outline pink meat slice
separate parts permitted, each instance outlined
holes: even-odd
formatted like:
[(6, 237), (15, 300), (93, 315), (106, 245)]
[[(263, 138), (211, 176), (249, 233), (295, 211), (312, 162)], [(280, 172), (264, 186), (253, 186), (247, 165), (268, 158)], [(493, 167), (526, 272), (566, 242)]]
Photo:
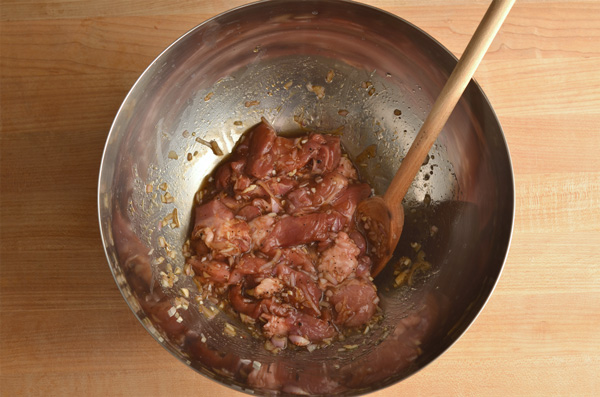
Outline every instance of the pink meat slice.
[(262, 214), (261, 209), (256, 206), (255, 206), (251, 204), (245, 206), (238, 211), (237, 216), (238, 216), (244, 219), (248, 222), (249, 222)]
[(270, 302), (269, 305), (265, 305), (265, 313), (261, 316), (268, 320), (263, 329), (267, 337), (280, 336), (299, 336), (306, 339), (312, 343), (317, 343), (336, 335), (336, 330), (329, 322), (298, 311), (291, 307)]
[(282, 197), (298, 185), (297, 181), (289, 177), (285, 176), (280, 176), (282, 177), (270, 178), (263, 182), (263, 186), (266, 187), (269, 193), (277, 197)]
[(371, 276), (370, 272), (372, 264), (371, 258), (367, 255), (363, 255), (358, 258), (358, 265), (355, 274), (357, 278), (363, 278), (367, 279)]
[(278, 278), (281, 279), (292, 293), (287, 297), (294, 305), (298, 309), (315, 316), (320, 316), (321, 312), (319, 307), (319, 303), (322, 297), (322, 291), (317, 285), (314, 279), (309, 275), (301, 271), (291, 269), (291, 268), (281, 263), (275, 267), (275, 272)]
[(278, 175), (286, 174), (303, 166), (302, 161), (299, 155), (299, 151), (297, 145), (298, 139), (293, 139), (282, 137), (278, 137), (273, 146), (273, 155), (275, 159), (275, 168)]
[(215, 185), (217, 189), (222, 191), (229, 190), (231, 185), (235, 184), (240, 178), (244, 176), (243, 174), (246, 164), (246, 160), (238, 158), (237, 153), (236, 153), (231, 161), (226, 162), (217, 168), (214, 174), (215, 181)]
[(350, 180), (358, 180), (358, 175), (356, 169), (350, 160), (346, 157), (342, 156), (340, 159), (338, 167), (333, 171), (345, 177)]
[(375, 313), (379, 299), (375, 288), (372, 283), (359, 279), (350, 279), (339, 286), (332, 289), (333, 294), (329, 300), (334, 309), (334, 320), (336, 324), (351, 327), (358, 327), (367, 323)]
[(261, 198), (256, 198), (252, 200), (252, 205), (259, 209), (263, 215), (264, 214), (265, 214), (273, 212), (272, 209), (271, 203), (265, 199)]
[(287, 195), (288, 205), (288, 213), (295, 214), (313, 212), (319, 209), (319, 208), (332, 202), (342, 195), (342, 193), (348, 185), (348, 179), (337, 173), (333, 172), (325, 175), (317, 181), (313, 180), (307, 185), (292, 191)]
[(356, 245), (352, 239), (344, 232), (339, 232), (332, 246), (325, 250), (321, 255), (318, 267), (321, 277), (335, 285), (343, 281), (356, 271), (358, 264), (357, 258), (360, 253), (360, 249)]
[(279, 247), (290, 247), (290, 246), (310, 243), (316, 241), (323, 241), (329, 239), (331, 232), (339, 232), (343, 226), (343, 216), (333, 211), (329, 213), (316, 213), (300, 216), (290, 216), (282, 218), (274, 225), (273, 229), (266, 237), (259, 246), (262, 251), (268, 253)]
[(252, 129), (249, 136), (248, 157), (245, 169), (246, 173), (258, 179), (262, 179), (271, 174), (274, 168), (274, 158), (272, 150), (277, 136), (275, 131), (266, 121), (262, 121)]
[(229, 161), (219, 166), (216, 170), (214, 174), (216, 188), (220, 190), (224, 190), (228, 189), (231, 183), (232, 177), (232, 173)]
[(348, 187), (348, 179), (342, 175), (333, 172), (324, 175), (322, 182), (316, 183), (315, 192), (316, 204), (320, 206), (331, 203), (336, 199), (341, 196), (342, 192)]
[(306, 186), (292, 191), (286, 196), (287, 204), (287, 212), (292, 215), (312, 212), (316, 209), (313, 203), (313, 195), (311, 194), (310, 187)]
[(281, 257), (280, 262), (286, 264), (292, 268), (298, 270), (302, 270), (309, 274), (316, 275), (316, 270), (314, 264), (315, 259), (309, 252), (306, 248), (297, 248), (293, 247), (291, 248), (285, 248), (281, 250)]
[(249, 222), (250, 229), (253, 243), (255, 248), (263, 245), (265, 240), (269, 235), (273, 229), (273, 226), (277, 220), (273, 217), (268, 215), (264, 215), (256, 218)]
[(349, 236), (354, 242), (359, 249), (361, 255), (365, 254), (367, 246), (366, 245), (366, 240), (362, 234), (358, 231), (355, 229), (348, 233)]
[(318, 135), (326, 141), (320, 146), (318, 151), (314, 158), (312, 171), (314, 173), (321, 174), (333, 171), (339, 164), (341, 156), (341, 150), (340, 139), (338, 136), (326, 135)]
[(207, 203), (197, 206), (195, 210), (195, 222), (194, 231), (191, 236), (193, 236), (200, 230), (208, 227), (214, 230), (226, 221), (233, 219), (234, 215), (232, 211), (220, 201), (215, 198)]
[(196, 276), (207, 281), (218, 284), (228, 284), (231, 275), (229, 266), (224, 262), (213, 260), (202, 260), (197, 257), (191, 257), (188, 261), (191, 265)]
[(347, 222), (351, 221), (358, 203), (367, 198), (371, 195), (371, 187), (365, 183), (351, 185), (338, 197), (332, 202), (332, 207), (346, 218)]
[[(247, 251), (251, 248), (251, 244), (250, 229), (247, 223), (242, 220), (235, 219), (232, 211), (218, 199), (214, 199), (206, 203), (196, 207), (195, 224), (192, 234), (192, 239), (201, 239), (205, 246), (213, 252), (218, 257), (238, 255)], [(194, 246), (204, 250), (202, 245), (194, 244)]]
[(230, 210), (235, 213), (241, 209), (245, 204), (243, 201), (240, 201), (233, 198), (226, 194), (226, 193), (223, 192), (217, 196), (215, 199), (219, 201), (224, 205)]
[(318, 155), (319, 150), (326, 140), (316, 133), (306, 138), (298, 138), (294, 139), (279, 137), (274, 146), (273, 151), (276, 158), (276, 163), (277, 173), (281, 175), (291, 173), (300, 170), (310, 162), (314, 158)]
[(260, 298), (269, 298), (273, 296), (277, 293), (281, 291), (284, 286), (280, 279), (272, 277), (268, 277), (261, 280), (258, 285), (254, 289), (254, 293), (255, 297)]
[(230, 257), (237, 256), (249, 251), (252, 246), (252, 238), (250, 234), (251, 229), (245, 221), (238, 219), (232, 219), (222, 223), (214, 230), (206, 227), (202, 232), (202, 238), (207, 247), (211, 249), (214, 257)]
[(261, 279), (269, 276), (273, 266), (265, 266), (268, 262), (266, 259), (255, 256), (251, 254), (245, 254), (234, 264), (229, 281), (230, 284), (235, 284), (243, 280), (246, 276), (250, 276), (251, 279)]
[(243, 175), (239, 176), (239, 178), (238, 176), (233, 184), (233, 190), (235, 194), (235, 196), (243, 194), (249, 191), (252, 184), (252, 179), (247, 176)]
[(291, 316), (287, 317), (288, 323), (291, 323), (290, 328), (289, 335), (296, 335), (304, 337), (313, 343), (323, 341), (324, 339), (331, 338), (336, 335), (336, 330), (330, 323), (304, 313), (295, 313)]
[(243, 288), (241, 284), (237, 284), (232, 286), (229, 290), (228, 295), (229, 300), (234, 310), (240, 313), (256, 319), (261, 315), (262, 311), (260, 301), (256, 301), (250, 298), (244, 296), (243, 292)]

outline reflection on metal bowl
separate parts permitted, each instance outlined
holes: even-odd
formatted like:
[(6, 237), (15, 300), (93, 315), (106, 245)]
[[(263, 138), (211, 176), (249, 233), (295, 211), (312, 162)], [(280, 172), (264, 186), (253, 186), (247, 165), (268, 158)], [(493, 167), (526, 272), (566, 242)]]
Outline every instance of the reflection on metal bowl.
[[(514, 208), (514, 188), (510, 158), (499, 122), (478, 84), (471, 82), (405, 199), (406, 224), (393, 261), (376, 279), (385, 316), (378, 327), (313, 351), (287, 349), (276, 356), (264, 350), (262, 340), (253, 338), (247, 328), (208, 303), (203, 309), (193, 300), (198, 290), (183, 268), (182, 247), (189, 231), (194, 196), (203, 179), (222, 158), (201, 142), (214, 140), (227, 154), (244, 131), (265, 117), (279, 131), (292, 133), (303, 130), (340, 133), (343, 147), (378, 193), (384, 191), (457, 60), (435, 40), (406, 21), (374, 8), (344, 1), (272, 1), (240, 7), (208, 20), (181, 37), (151, 64), (129, 93), (117, 115), (108, 138), (101, 167), (98, 196), (101, 231), (110, 268), (128, 304), (147, 330), (173, 355), (202, 374), (238, 390), (260, 394), (295, 393), (352, 395), (380, 389), (403, 379), (430, 363), (460, 337), (482, 309), (501, 272), (511, 237)], [(428, 265), (407, 273), (401, 269), (404, 256)], [(226, 325), (235, 331), (223, 332)]]

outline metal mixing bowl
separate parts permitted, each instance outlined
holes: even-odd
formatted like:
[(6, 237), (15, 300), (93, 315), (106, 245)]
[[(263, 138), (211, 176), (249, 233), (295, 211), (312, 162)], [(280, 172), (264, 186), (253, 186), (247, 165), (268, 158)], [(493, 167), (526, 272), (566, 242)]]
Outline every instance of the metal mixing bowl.
[[(393, 262), (376, 280), (385, 317), (379, 326), (314, 352), (287, 350), (276, 356), (264, 350), (262, 341), (251, 337), (246, 328), (209, 304), (202, 308), (193, 300), (197, 290), (191, 278), (179, 272), (184, 262), (181, 250), (189, 232), (194, 194), (212, 169), (222, 158), (196, 139), (215, 140), (227, 154), (243, 132), (265, 116), (282, 134), (306, 130), (339, 133), (345, 150), (359, 165), (360, 174), (380, 193), (384, 191), (435, 99), (457, 61), (450, 52), (421, 30), (394, 15), (360, 4), (334, 0), (282, 1), (278, 0), (242, 6), (202, 23), (175, 42), (154, 61), (131, 89), (116, 117), (107, 140), (100, 173), (98, 200), (102, 238), (110, 267), (127, 303), (146, 329), (174, 356), (204, 375), (236, 389), (259, 394), (296, 393), (352, 395), (372, 391), (399, 381), (430, 363), (458, 339), (482, 309), (499, 277), (509, 247), (514, 213), (514, 185), (508, 149), (499, 123), (480, 87), (471, 82), (404, 201), (406, 225)], [(419, 246), (430, 266), (410, 279), (410, 285), (394, 286), (394, 265), (403, 255), (414, 259)], [(189, 308), (181, 307), (182, 287), (189, 291)], [(165, 275), (177, 276), (172, 288), (161, 285), (169, 280)], [(235, 334), (223, 331), (227, 322), (235, 328)]]

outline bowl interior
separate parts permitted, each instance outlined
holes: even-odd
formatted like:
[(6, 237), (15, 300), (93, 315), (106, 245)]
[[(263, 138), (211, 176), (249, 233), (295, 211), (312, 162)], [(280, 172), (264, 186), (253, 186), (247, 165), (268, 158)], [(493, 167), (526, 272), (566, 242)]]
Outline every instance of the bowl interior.
[[(222, 159), (198, 140), (215, 140), (227, 154), (244, 131), (265, 117), (283, 134), (306, 130), (340, 134), (344, 148), (378, 193), (383, 193), (457, 60), (435, 40), (404, 20), (368, 6), (340, 1), (271, 1), (244, 6), (208, 20), (179, 39), (152, 63), (129, 93), (117, 115), (107, 141), (99, 180), (99, 214), (103, 240), (111, 270), (128, 304), (150, 333), (175, 356), (205, 375), (242, 391), (261, 393), (276, 391), (319, 394), (354, 394), (375, 390), (403, 379), (428, 364), (459, 338), (483, 307), (500, 274), (509, 245), (514, 211), (514, 192), (510, 158), (499, 122), (479, 86), (472, 81), (442, 132), (404, 201), (406, 222), (394, 261), (404, 257), (416, 258), (416, 250), (422, 250), (431, 269), (415, 273), (410, 286), (394, 287), (394, 266), (389, 266), (376, 280), (385, 316), (379, 327), (314, 352), (287, 350), (276, 356), (265, 351), (260, 340), (253, 338), (248, 330), (209, 304), (203, 309), (193, 302), (196, 288), (190, 277), (179, 273), (172, 289), (161, 287), (162, 274), (183, 267), (181, 249), (189, 232), (194, 195), (203, 180)], [(180, 288), (191, 290), (190, 306), (178, 319), (167, 314), (181, 296)], [(235, 337), (222, 333), (226, 322), (237, 328)], [(161, 200), (167, 190), (174, 202)], [(175, 209), (179, 227), (172, 227)], [(167, 249), (158, 242), (164, 236)]]

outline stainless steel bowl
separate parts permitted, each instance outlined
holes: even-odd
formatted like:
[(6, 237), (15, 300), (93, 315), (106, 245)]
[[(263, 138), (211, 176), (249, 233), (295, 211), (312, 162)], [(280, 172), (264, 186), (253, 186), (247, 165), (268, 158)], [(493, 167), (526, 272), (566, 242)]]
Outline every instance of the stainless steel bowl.
[[(110, 267), (127, 303), (146, 329), (173, 355), (202, 374), (235, 389), (258, 394), (296, 393), (352, 395), (376, 390), (402, 380), (434, 360), (459, 338), (484, 306), (500, 274), (509, 247), (514, 213), (514, 188), (510, 158), (499, 122), (479, 85), (471, 82), (405, 199), (406, 224), (395, 258), (415, 256), (419, 245), (431, 267), (402, 287), (394, 288), (394, 266), (390, 266), (376, 279), (385, 316), (380, 326), (313, 352), (288, 350), (274, 356), (263, 349), (262, 343), (221, 311), (194, 303), (196, 289), (190, 277), (178, 272), (184, 261), (181, 250), (189, 231), (193, 199), (200, 183), (221, 159), (196, 139), (214, 140), (228, 153), (240, 135), (264, 116), (284, 134), (302, 129), (340, 133), (345, 150), (358, 162), (361, 174), (381, 193), (385, 189), (456, 62), (450, 52), (418, 28), (393, 15), (365, 5), (337, 0), (274, 1), (245, 5), (204, 22), (177, 40), (148, 67), (126, 97), (108, 136), (100, 173), (98, 199), (102, 237)], [(172, 313), (183, 288), (190, 290), (189, 308)], [(177, 276), (172, 288), (161, 286), (169, 272)], [(235, 337), (223, 332), (226, 322), (235, 327)], [(164, 183), (174, 202), (164, 199)]]

